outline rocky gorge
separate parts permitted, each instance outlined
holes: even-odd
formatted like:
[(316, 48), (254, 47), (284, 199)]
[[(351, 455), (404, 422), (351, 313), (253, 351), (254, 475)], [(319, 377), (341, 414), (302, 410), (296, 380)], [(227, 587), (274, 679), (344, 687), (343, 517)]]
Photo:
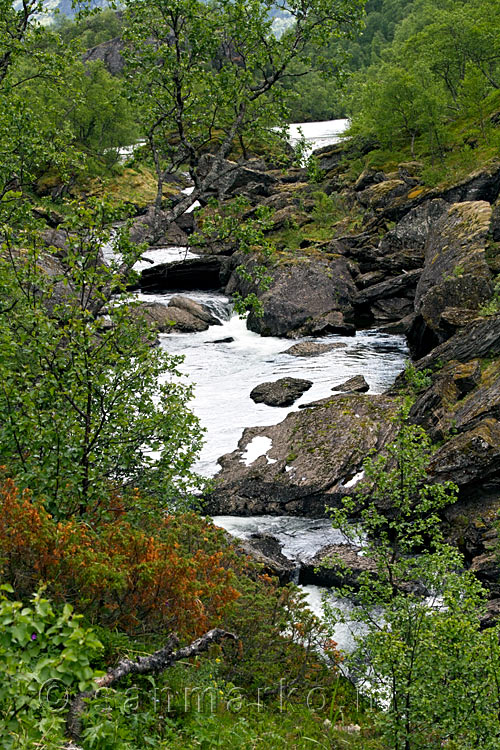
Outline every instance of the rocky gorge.
[[(261, 302), (263, 315), (249, 315), (247, 328), (263, 337), (302, 340), (288, 348), (290, 357), (314, 359), (357, 338), (367, 328), (406, 337), (415, 373), (413, 387), (401, 376), (381, 393), (368, 392), (362, 369), (342, 383), (331, 381), (330, 396), (301, 402), (280, 423), (246, 427), (235, 449), (220, 457), (214, 492), (206, 497), (206, 511), (215, 516), (293, 516), (321, 518), (363, 479), (362, 462), (370, 452), (383, 452), (395, 435), (394, 418), (403, 395), (411, 389), (414, 399), (409, 419), (425, 428), (436, 445), (429, 468), (429, 482), (455, 481), (459, 489), (458, 501), (442, 514), (446, 535), (464, 551), (467, 562), (491, 591), (492, 601), (500, 597), (495, 524), (500, 503), (500, 315), (495, 277), (500, 270), (500, 162), (492, 163), (456, 183), (428, 189), (421, 181), (419, 163), (400, 163), (393, 172), (366, 170), (354, 180), (346, 175), (349, 144), (333, 144), (314, 152), (323, 175), (320, 185), (311, 184), (303, 167), (280, 171), (260, 160), (226, 164), (232, 179), (223, 179), (217, 193), (226, 200), (244, 194), (250, 203), (245, 216), (250, 219), (260, 205), (274, 209), (269, 235), (277, 249), (269, 259), (243, 253), (229, 242), (208, 244), (195, 258), (144, 268), (139, 281), (143, 301), (150, 292), (172, 293), (211, 290), (228, 295), (255, 293)], [(164, 310), (170, 330), (188, 332), (213, 324), (212, 312), (176, 296)], [(307, 381), (273, 381), (262, 384), (251, 397), (276, 406), (289, 406), (308, 389)], [(254, 546), (257, 556), (274, 559), (282, 579), (288, 576), (277, 545), (265, 539), (246, 540), (246, 548)], [(256, 262), (266, 264), (272, 282), (262, 291), (250, 278)], [(303, 581), (315, 582), (314, 567), (330, 550), (317, 550), (313, 563), (304, 565)], [(178, 228), (189, 235), (196, 227), (191, 218)], [(324, 583), (336, 578), (331, 569), (323, 577)], [(189, 324), (185, 315), (196, 313)], [(240, 274), (242, 264), (250, 274)]]

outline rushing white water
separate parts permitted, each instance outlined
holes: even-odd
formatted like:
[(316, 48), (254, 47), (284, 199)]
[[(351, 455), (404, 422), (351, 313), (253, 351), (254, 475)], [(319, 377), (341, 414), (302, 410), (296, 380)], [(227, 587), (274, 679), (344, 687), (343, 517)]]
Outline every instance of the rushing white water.
[[(246, 329), (245, 321), (235, 316), (228, 317), (229, 300), (222, 295), (206, 292), (189, 292), (187, 296), (208, 305), (215, 314), (227, 316), (222, 326), (212, 326), (208, 331), (194, 334), (170, 334), (161, 336), (161, 343), (169, 352), (183, 354), (185, 359), (180, 369), (195, 383), (195, 396), (191, 406), (206, 429), (206, 441), (196, 468), (204, 475), (211, 476), (218, 470), (217, 460), (222, 454), (234, 450), (245, 427), (276, 424), (299, 405), (331, 395), (331, 388), (356, 374), (364, 373), (372, 393), (379, 393), (390, 386), (403, 367), (407, 356), (404, 336), (384, 334), (375, 330), (361, 331), (354, 337), (328, 336), (317, 341), (342, 343), (346, 345), (315, 357), (295, 357), (285, 353), (294, 342), (272, 337), (262, 337)], [(334, 529), (328, 519), (261, 516), (248, 517), (216, 516), (213, 521), (237, 538), (247, 538), (256, 533), (270, 534), (282, 544), (282, 554), (300, 565), (328, 544), (345, 543), (346, 539), (340, 530)], [(249, 396), (251, 390), (261, 382), (286, 376), (295, 376), (312, 380), (314, 385), (292, 407), (278, 408), (254, 403)], [(301, 586), (310, 609), (319, 617), (323, 616), (323, 596), (327, 596), (331, 605), (343, 611), (347, 620), (334, 626), (333, 637), (341, 649), (349, 653), (354, 647), (354, 636), (360, 632), (359, 622), (349, 620), (350, 603), (315, 585)], [(261, 436), (253, 439), (242, 456), (247, 464), (269, 451), (271, 440)], [(167, 303), (173, 294), (143, 295), (141, 299), (153, 299)], [(351, 481), (350, 485), (363, 478), (360, 471)], [(213, 343), (228, 337), (235, 340), (227, 343)]]
[[(283, 516), (256, 516), (250, 517), (217, 516), (213, 518), (215, 524), (223, 528), (233, 536), (240, 539), (249, 539), (254, 534), (270, 534), (282, 544), (281, 553), (298, 564), (307, 561), (326, 545), (346, 543), (346, 539), (340, 530), (333, 528), (329, 519), (317, 519)], [(324, 587), (311, 584), (300, 586), (306, 597), (307, 603), (312, 612), (322, 619), (323, 615), (323, 602), (326, 597), (330, 606), (338, 608), (346, 618), (346, 622), (336, 623), (332, 636), (342, 650), (349, 652), (355, 647), (355, 635), (360, 633), (360, 624), (349, 619), (349, 613), (354, 606), (349, 601), (336, 597)]]
[[(246, 328), (245, 321), (234, 315), (223, 321), (221, 326), (212, 326), (207, 332), (184, 334), (168, 334), (161, 336), (161, 346), (171, 353), (184, 355), (185, 359), (180, 369), (195, 384), (192, 408), (206, 430), (206, 441), (196, 468), (202, 475), (211, 476), (218, 470), (217, 459), (222, 455), (235, 449), (245, 427), (271, 425), (282, 421), (288, 413), (303, 404), (332, 395), (332, 387), (357, 374), (364, 374), (370, 386), (370, 392), (378, 394), (390, 386), (403, 367), (407, 356), (406, 344), (403, 336), (386, 334), (373, 330), (359, 331), (355, 337), (327, 336), (317, 341), (340, 343), (344, 346), (314, 357), (294, 357), (285, 352), (294, 342), (273, 337), (262, 337)], [(251, 390), (261, 383), (291, 376), (311, 380), (314, 384), (293, 406), (276, 408), (254, 403), (250, 397)], [(222, 295), (190, 292), (186, 295), (208, 305), (218, 317), (228, 313), (229, 300)], [(140, 299), (167, 303), (173, 294), (140, 294)], [(217, 339), (234, 339), (227, 343), (214, 343)]]
[(278, 540), (282, 545), (281, 550), (284, 556), (298, 563), (307, 561), (327, 545), (346, 543), (346, 539), (340, 530), (333, 528), (331, 522), (327, 519), (313, 519), (302, 517), (278, 516), (258, 516), (246, 517), (224, 516), (215, 516), (213, 519), (216, 524), (228, 531), (231, 535), (241, 539), (248, 539), (254, 534), (269, 534)]
[(165, 263), (170, 263), (180, 261), (198, 256), (190, 251), (185, 247), (173, 246), (148, 249), (141, 257), (141, 258), (134, 266), (134, 270), (140, 272), (146, 268)]
[(312, 151), (339, 141), (342, 134), (349, 125), (349, 119), (340, 119), (327, 121), (299, 123), (294, 123), (288, 126), (289, 140), (292, 146), (296, 146), (303, 136), (309, 145), (305, 151), (305, 157), (309, 156)]

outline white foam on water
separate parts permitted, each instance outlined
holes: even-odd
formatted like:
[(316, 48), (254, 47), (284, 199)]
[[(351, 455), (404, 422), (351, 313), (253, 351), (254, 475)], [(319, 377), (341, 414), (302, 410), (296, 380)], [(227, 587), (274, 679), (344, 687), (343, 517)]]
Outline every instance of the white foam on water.
[(240, 461), (247, 466), (249, 466), (261, 456), (265, 456), (272, 446), (272, 441), (270, 438), (263, 436), (256, 436), (250, 441), (241, 457)]

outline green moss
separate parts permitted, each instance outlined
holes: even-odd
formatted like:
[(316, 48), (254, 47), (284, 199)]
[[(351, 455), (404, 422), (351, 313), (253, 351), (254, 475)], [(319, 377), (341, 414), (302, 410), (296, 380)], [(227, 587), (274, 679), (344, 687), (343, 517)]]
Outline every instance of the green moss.
[[(157, 191), (157, 184), (156, 177), (150, 169), (144, 166), (140, 166), (134, 169), (130, 168), (124, 168), (121, 174), (106, 178), (96, 178), (90, 181), (85, 191), (89, 195), (97, 196), (106, 194), (111, 200), (117, 204), (124, 202), (133, 204), (139, 207), (144, 207), (152, 203), (155, 199)], [(181, 190), (180, 186), (166, 183), (163, 192), (164, 198), (175, 195)]]

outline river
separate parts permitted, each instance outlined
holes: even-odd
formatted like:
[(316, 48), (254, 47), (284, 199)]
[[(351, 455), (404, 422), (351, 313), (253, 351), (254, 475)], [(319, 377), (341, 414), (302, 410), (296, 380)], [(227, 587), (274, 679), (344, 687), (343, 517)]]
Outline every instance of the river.
[(294, 123), (288, 126), (289, 140), (292, 146), (296, 146), (303, 136), (307, 142), (307, 146), (304, 153), (306, 157), (311, 154), (313, 150), (338, 142), (342, 134), (346, 129), (349, 123), (348, 119), (340, 119), (336, 120), (301, 123)]
[[(342, 342), (345, 346), (312, 358), (293, 357), (285, 353), (293, 341), (271, 337), (263, 337), (248, 330), (244, 321), (233, 313), (230, 300), (219, 292), (189, 292), (185, 295), (207, 305), (221, 321), (221, 326), (212, 326), (208, 331), (188, 334), (175, 333), (160, 335), (160, 345), (172, 354), (182, 354), (185, 358), (179, 369), (194, 386), (194, 397), (191, 406), (206, 431), (205, 442), (196, 469), (205, 476), (214, 476), (219, 468), (217, 460), (220, 456), (235, 449), (245, 427), (277, 424), (302, 403), (313, 401), (330, 395), (332, 387), (357, 374), (363, 374), (370, 385), (370, 393), (381, 393), (391, 385), (404, 366), (408, 354), (404, 336), (386, 334), (376, 330), (358, 331), (355, 337), (330, 336), (319, 339), (306, 338), (298, 340)], [(262, 516), (251, 518), (224, 517), (213, 518), (215, 522), (236, 537), (245, 538), (256, 532), (270, 533), (283, 544), (282, 553), (299, 564), (327, 544), (340, 542), (339, 531), (332, 528), (328, 521), (299, 518)], [(255, 403), (249, 397), (250, 391), (258, 384), (286, 376), (305, 378), (313, 382), (313, 386), (290, 408), (277, 408)], [(347, 124), (347, 120), (335, 120), (330, 122), (293, 124), (289, 129), (291, 142), (299, 138), (301, 131), (308, 142), (310, 150), (336, 142)], [(145, 260), (135, 267), (139, 270), (153, 263), (170, 262), (193, 255), (185, 248), (171, 247), (146, 251)], [(322, 589), (316, 586), (303, 586), (310, 606), (317, 614), (321, 614)], [(340, 647), (349, 650), (352, 646), (352, 634), (349, 625), (339, 625), (334, 635)], [(167, 304), (173, 294), (139, 294), (139, 299)], [(349, 608), (349, 603), (336, 601), (341, 607)]]

